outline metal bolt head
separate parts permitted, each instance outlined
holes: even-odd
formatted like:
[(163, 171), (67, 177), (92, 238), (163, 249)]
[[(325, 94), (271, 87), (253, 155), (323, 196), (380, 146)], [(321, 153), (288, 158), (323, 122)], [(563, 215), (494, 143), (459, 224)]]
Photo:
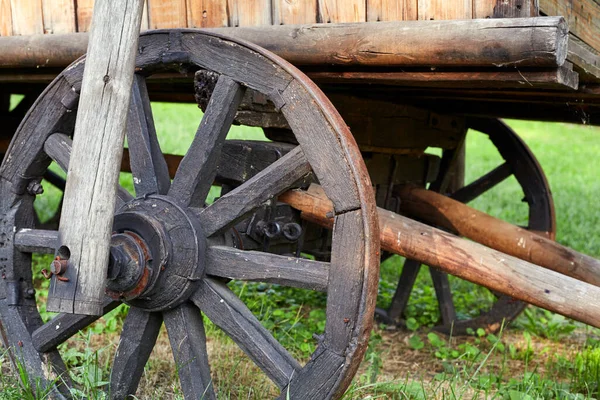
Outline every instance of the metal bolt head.
[(32, 181), (27, 185), (27, 190), (30, 195), (38, 195), (42, 194), (44, 190), (43, 187), (40, 182), (36, 181)]
[(62, 275), (66, 271), (68, 262), (67, 260), (57, 259), (55, 259), (51, 264), (50, 269), (51, 273), (55, 275)]

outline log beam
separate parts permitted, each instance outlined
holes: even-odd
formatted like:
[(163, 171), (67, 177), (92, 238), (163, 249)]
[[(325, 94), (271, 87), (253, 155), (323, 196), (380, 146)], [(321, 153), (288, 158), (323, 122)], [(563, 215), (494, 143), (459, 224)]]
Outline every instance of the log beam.
[[(386, 210), (378, 208), (381, 238), (381, 244), (383, 249), (415, 260), (490, 289), (563, 315), (596, 327), (600, 327), (600, 288), (497, 251), (474, 242), (469, 241)], [(307, 192), (298, 190), (286, 192), (278, 199), (301, 211), (303, 218), (326, 227), (332, 226), (332, 204), (321, 190), (313, 188)]]

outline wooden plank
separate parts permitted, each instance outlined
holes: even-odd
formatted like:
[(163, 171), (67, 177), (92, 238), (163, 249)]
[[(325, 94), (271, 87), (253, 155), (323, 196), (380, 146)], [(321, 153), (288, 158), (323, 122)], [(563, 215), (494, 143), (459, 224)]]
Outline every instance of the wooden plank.
[(418, 15), (417, 10), (417, 0), (367, 0), (367, 21), (373, 22), (386, 21), (417, 20)]
[(224, 27), (228, 26), (227, 2), (220, 0), (188, 0), (187, 7), (187, 26), (191, 28)]
[(63, 249), (58, 254), (70, 261), (66, 276), (68, 281), (52, 280), (48, 301), (48, 311), (96, 315), (102, 313), (102, 305), (109, 255), (109, 245), (118, 184), (119, 167), (122, 155), (127, 116), (129, 108), (135, 60), (143, 7), (143, 0), (124, 3), (107, 0), (96, 0), (93, 21), (76, 122), (72, 154), (69, 164), (68, 176), (59, 231)]
[(12, 17), (11, 4), (11, 0), (0, 0), (0, 36), (10, 36), (13, 34)]
[(366, 22), (366, 0), (318, 0), (318, 13), (317, 22), (326, 23)]
[(273, 8), (273, 25), (302, 24), (317, 23), (317, 0), (272, 0)]
[(545, 15), (563, 15), (568, 23), (570, 32), (589, 45), (596, 50), (600, 52), (600, 35), (597, 33), (600, 32), (600, 2), (596, 0), (572, 0), (568, 1), (560, 0), (539, 0), (540, 10)]
[(496, 5), (496, 0), (473, 0), (473, 9), (472, 14), (473, 18), (492, 18), (494, 10), (494, 6)]
[(229, 9), (229, 27), (249, 26), (272, 25), (271, 0), (227, 0)]
[(149, 29), (156, 29), (179, 28), (187, 27), (187, 9), (186, 0), (149, 0)]
[(76, 31), (76, 23), (74, 3), (73, 0), (42, 0), (44, 32), (50, 34), (71, 33)]
[(43, 34), (44, 30), (42, 8), (41, 0), (24, 1), (22, 0), (11, 0), (13, 35), (26, 35)]
[(534, 17), (540, 14), (539, 13), (538, 0), (497, 0), (495, 7), (494, 6), (493, 18), (513, 18)]
[(591, 48), (591, 47), (573, 35), (569, 35), (568, 60), (576, 65), (576, 70), (580, 75), (580, 81), (585, 82), (589, 81), (596, 82), (600, 81), (600, 53)]
[(79, 32), (88, 32), (90, 28), (94, 4), (94, 0), (75, 0), (76, 4), (77, 30)]
[(418, 20), (456, 20), (471, 19), (473, 16), (472, 0), (454, 0), (449, 7), (448, 0), (418, 0)]

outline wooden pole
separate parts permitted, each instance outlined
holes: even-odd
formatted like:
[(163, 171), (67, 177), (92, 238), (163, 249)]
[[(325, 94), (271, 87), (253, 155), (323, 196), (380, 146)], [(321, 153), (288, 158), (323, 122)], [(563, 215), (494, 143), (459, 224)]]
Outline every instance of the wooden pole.
[[(596, 327), (600, 327), (600, 288), (556, 272), (552, 271), (473, 242), (458, 237), (378, 207), (382, 249), (395, 253), (415, 260), (490, 289), (577, 320)], [(312, 186), (309, 192), (297, 190), (287, 192), (280, 196), (279, 200), (288, 203), (294, 208), (300, 210), (303, 218), (323, 226), (329, 227), (333, 224), (331, 203), (320, 188)]]
[(486, 246), (518, 258), (569, 276), (600, 287), (600, 261), (586, 255), (563, 246), (549, 239), (522, 228), (493, 217), (489, 215), (443, 195), (411, 185), (405, 185), (399, 192), (401, 200), (400, 212), (405, 215), (451, 231)]
[[(563, 17), (539, 17), (533, 18), (428, 21), (373, 22), (349, 24), (328, 24), (292, 25), (227, 28), (211, 28), (210, 31), (252, 42), (273, 52), (297, 66), (322, 66), (327, 65), (389, 67), (496, 67), (500, 66), (537, 67), (555, 67), (563, 65), (567, 55), (568, 29)], [(65, 66), (74, 60), (73, 56), (85, 52), (85, 34), (0, 37), (0, 68)]]
[(67, 270), (60, 281), (53, 276), (47, 306), (48, 311), (95, 315), (102, 314), (106, 274), (109, 255), (109, 247), (126, 123), (130, 99), (136, 52), (144, 0), (127, 1), (97, 0), (94, 7), (88, 52), (77, 116), (74, 137), (59, 231), (61, 246), (56, 255), (68, 261)]

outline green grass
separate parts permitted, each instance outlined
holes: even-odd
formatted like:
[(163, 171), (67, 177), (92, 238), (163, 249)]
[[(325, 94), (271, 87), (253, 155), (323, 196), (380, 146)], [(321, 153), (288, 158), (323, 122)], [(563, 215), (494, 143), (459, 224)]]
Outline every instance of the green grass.
[[(526, 344), (513, 343), (502, 336), (487, 335), (475, 331), (470, 339), (445, 338), (428, 332), (427, 328), (436, 324), (439, 318), (435, 296), (427, 268), (422, 268), (407, 311), (412, 330), (406, 337), (405, 352), (429, 358), (437, 366), (435, 371), (415, 371), (409, 376), (389, 376), (386, 359), (389, 349), (388, 335), (383, 327), (374, 333), (362, 369), (345, 398), (481, 398), (523, 399), (536, 398), (581, 398), (598, 395), (600, 376), (600, 345), (598, 332), (551, 313), (531, 307), (517, 322), (514, 336)], [(597, 155), (600, 151), (600, 129), (583, 126), (515, 121), (509, 122), (528, 144), (544, 168), (554, 195), (558, 228), (557, 241), (594, 257), (600, 257), (599, 225), (600, 215), (596, 199), (600, 198)], [(314, 350), (313, 332), (323, 332), (325, 296), (318, 293), (269, 285), (233, 283), (232, 287), (276, 338), (299, 359), (306, 359)], [(112, 313), (62, 348), (65, 359), (83, 389), (75, 397), (99, 398), (98, 391), (107, 380), (113, 346), (97, 348), (93, 335), (117, 335), (126, 312), (123, 308)], [(154, 105), (154, 115), (163, 151), (174, 154), (185, 154), (199, 123), (201, 113), (195, 105), (158, 103)], [(262, 382), (255, 383), (242, 376), (238, 352), (219, 356), (212, 366), (223, 398), (261, 398), (272, 388)], [(473, 203), (476, 208), (517, 224), (526, 223), (527, 209), (521, 201), (522, 194), (515, 180), (509, 180)], [(467, 145), (467, 181), (477, 178), (501, 163), (500, 157), (484, 134), (469, 133)], [(457, 279), (452, 279), (458, 315), (467, 318), (493, 301), (493, 296), (487, 290)], [(548, 352), (553, 352), (553, 346), (573, 336), (574, 331), (585, 334), (588, 340), (575, 351), (567, 354), (557, 354), (539, 368), (532, 362), (542, 354), (532, 345), (547, 337)], [(378, 305), (386, 308), (393, 294), (402, 264), (400, 257), (393, 257), (382, 264)], [(27, 389), (20, 387), (15, 375), (8, 372), (8, 356), (0, 351), (0, 399), (22, 398)], [(51, 217), (58, 206), (58, 192), (46, 185), (46, 192), (35, 201), (42, 219)], [(235, 126), (228, 138), (263, 139), (261, 130)], [(224, 349), (236, 346), (208, 321), (207, 335)], [(173, 374), (164, 370), (164, 359), (153, 359), (147, 368), (147, 374)], [(165, 392), (156, 391), (152, 396), (182, 398), (174, 382)], [(522, 374), (516, 376), (509, 371), (514, 362), (525, 366)], [(38, 271), (49, 262), (47, 258), (36, 257)], [(132, 188), (130, 175), (124, 174), (121, 181), (125, 187)]]

